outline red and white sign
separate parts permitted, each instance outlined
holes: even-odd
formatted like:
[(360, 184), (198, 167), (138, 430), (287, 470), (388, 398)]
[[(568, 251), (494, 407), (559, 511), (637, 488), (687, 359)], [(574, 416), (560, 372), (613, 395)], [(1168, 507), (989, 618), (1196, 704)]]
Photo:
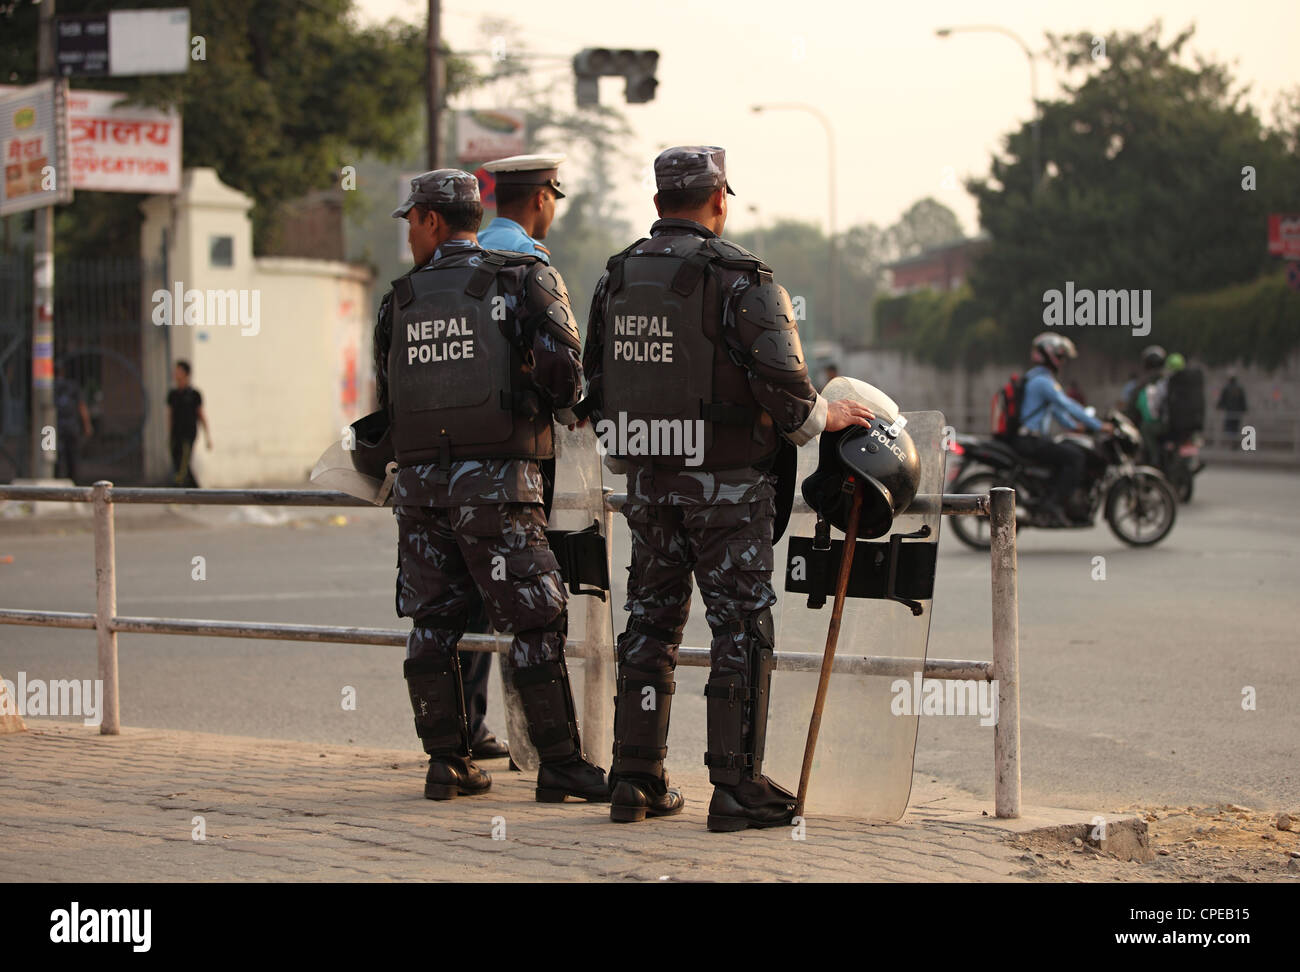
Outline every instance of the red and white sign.
[(1290, 260), (1300, 259), (1300, 214), (1275, 214), (1269, 215), (1269, 253)]
[(456, 154), (463, 167), (468, 168), (467, 163), (481, 162), (523, 154), (526, 150), (525, 112), (509, 109), (496, 110), (462, 110), (456, 112)]
[(97, 91), (71, 91), (68, 96), (69, 151), (74, 189), (162, 194), (179, 192), (181, 185), (181, 119), (176, 113), (137, 106), (114, 107), (123, 95)]
[[(114, 106), (126, 96), (113, 92), (69, 90), (66, 96), (67, 137), (72, 188), (93, 191), (117, 191), (150, 194), (179, 193), (181, 185), (181, 117), (174, 112), (138, 106)], [(17, 87), (0, 85), (0, 95), (21, 91)]]

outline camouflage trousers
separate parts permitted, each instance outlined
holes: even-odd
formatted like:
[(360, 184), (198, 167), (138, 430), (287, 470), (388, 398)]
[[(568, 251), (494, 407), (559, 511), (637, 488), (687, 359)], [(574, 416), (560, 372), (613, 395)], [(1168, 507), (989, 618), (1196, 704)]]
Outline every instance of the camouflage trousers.
[(560, 659), (565, 640), (567, 595), (560, 576), (558, 563), (545, 538), (546, 519), (542, 505), (531, 502), (445, 507), (395, 506), (399, 537), (398, 549), (397, 614), (416, 621), (407, 641), (407, 658), (450, 656), (465, 630), (475, 587), (480, 594), (489, 620), (497, 631), (512, 632), (511, 660), (519, 669)]
[[(706, 606), (706, 618), (714, 634), (710, 644), (713, 675), (743, 674), (748, 680), (750, 635), (738, 625), (728, 630), (728, 623), (741, 621), (777, 603), (772, 585), (774, 504), (770, 498), (756, 502), (697, 506), (646, 505), (630, 503), (623, 508), (633, 539), (626, 608), (631, 614), (629, 629), (619, 637), (617, 651), (619, 664), (646, 671), (670, 671), (676, 668), (680, 634), (690, 614), (693, 575)], [(646, 626), (661, 629), (655, 634), (645, 633)]]

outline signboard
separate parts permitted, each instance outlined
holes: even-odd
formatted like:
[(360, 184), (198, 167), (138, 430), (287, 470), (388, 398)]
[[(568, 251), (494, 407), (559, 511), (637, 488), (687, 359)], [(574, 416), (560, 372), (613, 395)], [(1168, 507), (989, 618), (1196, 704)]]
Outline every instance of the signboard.
[(0, 186), (0, 216), (72, 201), (73, 187), (68, 168), (67, 129), (65, 116), (66, 82), (51, 80), (0, 94), (0, 159), (4, 167), (4, 176)]
[(108, 44), (108, 14), (102, 14), (70, 17), (66, 16), (56, 17), (56, 62), (59, 73), (64, 76), (76, 74), (92, 76), (108, 74), (109, 49)]
[(190, 58), (190, 41), (189, 10), (183, 7), (152, 10), (117, 10), (105, 14), (56, 16), (56, 64), (61, 75), (111, 75), (115, 76), (186, 73)]
[(1269, 214), (1269, 253), (1290, 260), (1300, 259), (1300, 214), (1275, 214)]
[(464, 110), (456, 111), (456, 157), (465, 169), (465, 163), (481, 162), (525, 153), (525, 113), (517, 110), (502, 109), (490, 111)]
[(181, 186), (181, 119), (177, 113), (137, 106), (113, 107), (123, 96), (115, 93), (96, 91), (70, 91), (67, 100), (69, 134), (68, 141), (73, 185), (75, 189), (161, 194), (178, 193)]

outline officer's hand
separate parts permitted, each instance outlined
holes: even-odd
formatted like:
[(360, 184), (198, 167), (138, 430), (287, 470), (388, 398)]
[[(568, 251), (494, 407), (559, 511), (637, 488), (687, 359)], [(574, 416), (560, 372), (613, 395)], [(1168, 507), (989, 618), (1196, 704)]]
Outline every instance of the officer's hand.
[(1113, 422), (1106, 422), (1102, 424), (1100, 431), (1105, 435), (1108, 436), (1114, 435), (1116, 427)]
[(832, 432), (840, 431), (847, 428), (851, 425), (869, 426), (876, 416), (865, 405), (846, 399), (839, 399), (828, 403), (828, 411), (825, 431)]

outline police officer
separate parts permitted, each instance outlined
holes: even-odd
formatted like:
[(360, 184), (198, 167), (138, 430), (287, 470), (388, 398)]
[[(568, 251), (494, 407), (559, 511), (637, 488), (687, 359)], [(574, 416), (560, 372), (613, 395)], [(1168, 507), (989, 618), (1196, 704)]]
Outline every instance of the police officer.
[(556, 201), (565, 198), (558, 179), (558, 166), (566, 159), (565, 155), (525, 155), (506, 158), (486, 163), (483, 168), (495, 177), (496, 217), (478, 237), (483, 248), (535, 254), (545, 263), (550, 263), (550, 251), (538, 241), (545, 238), (555, 215)]
[[(583, 364), (590, 384), (581, 412), (593, 414), (610, 463), (628, 472), (628, 503), (624, 508), (633, 540), (627, 604), (631, 617), (617, 644), (618, 670), (610, 819), (625, 822), (680, 812), (684, 798), (663, 772), (677, 652), (690, 607), (693, 574), (700, 587), (713, 635), (707, 697), (706, 759), (714, 789), (707, 820), (709, 830), (728, 831), (789, 823), (795, 796), (762, 774), (774, 637), (772, 572), (775, 478), (770, 472), (782, 436), (797, 446), (819, 434), (869, 422), (873, 414), (857, 401), (826, 402), (810, 383), (789, 297), (760, 258), (720, 237), (728, 212), (725, 150), (708, 145), (666, 149), (655, 161), (658, 214), (650, 235), (611, 258), (594, 294)], [(618, 426), (651, 421), (679, 423), (658, 428), (702, 431), (703, 450), (691, 455), (656, 454), (649, 440), (608, 434)]]
[(379, 402), (389, 412), (398, 470), (392, 494), (399, 533), (398, 615), (413, 618), (404, 667), (418, 734), (430, 758), (424, 796), (437, 800), (484, 792), (491, 778), (473, 762), (457, 649), (476, 588), (496, 629), (513, 632), (511, 655), (532, 741), (541, 756), (536, 795), (541, 802), (562, 802), (569, 795), (602, 802), (609, 796), (604, 772), (583, 755), (563, 650), (567, 626), (566, 598), (556, 559), (546, 540), (539, 461), (553, 456), (552, 414), (578, 400), (582, 379), (578, 332), (560, 275), (533, 256), (482, 250), (475, 237), (482, 215), (477, 179), (461, 170), (439, 169), (412, 179), (410, 196), (392, 215), (407, 218), (415, 269), (397, 280), (381, 304), (374, 342)]
[[(534, 254), (547, 264), (551, 263), (549, 250), (537, 241), (546, 236), (555, 212), (555, 201), (565, 197), (559, 188), (558, 167), (565, 159), (564, 155), (522, 155), (485, 163), (484, 169), (493, 174), (496, 181), (497, 216), (477, 237), (482, 248)], [(461, 665), (475, 755), (488, 756), (508, 756), (508, 749), (484, 724), (492, 658), (485, 653), (468, 653), (470, 657), (462, 656)], [(481, 609), (472, 616), (468, 631), (487, 632), (486, 618)], [(554, 471), (550, 464), (543, 464), (543, 474), (553, 478)]]

